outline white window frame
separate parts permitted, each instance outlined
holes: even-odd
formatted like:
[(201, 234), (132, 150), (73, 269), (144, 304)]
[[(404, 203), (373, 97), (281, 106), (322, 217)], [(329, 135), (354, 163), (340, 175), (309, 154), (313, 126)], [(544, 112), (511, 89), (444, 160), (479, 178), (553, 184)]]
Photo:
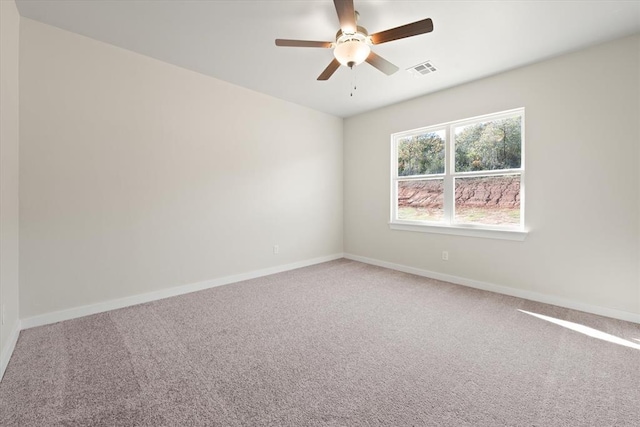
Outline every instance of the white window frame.
[[(390, 228), (394, 230), (411, 231), (511, 240), (524, 240), (529, 232), (525, 228), (525, 112), (523, 107), (511, 110), (464, 119), (396, 133), (391, 135), (391, 195)], [(521, 116), (521, 167), (514, 169), (491, 170), (464, 172), (455, 172), (455, 128), (477, 123), (507, 118)], [(458, 224), (454, 222), (455, 216), (455, 199), (454, 188), (455, 178), (462, 178), (496, 176), (506, 176), (509, 175), (520, 175), (520, 225), (508, 225)], [(398, 176), (398, 141), (406, 137), (445, 130), (445, 173), (436, 174), (403, 176)], [(398, 182), (416, 180), (422, 181), (431, 179), (444, 179), (444, 198), (443, 202), (444, 220), (440, 222), (433, 222), (417, 220), (397, 220), (397, 210)]]

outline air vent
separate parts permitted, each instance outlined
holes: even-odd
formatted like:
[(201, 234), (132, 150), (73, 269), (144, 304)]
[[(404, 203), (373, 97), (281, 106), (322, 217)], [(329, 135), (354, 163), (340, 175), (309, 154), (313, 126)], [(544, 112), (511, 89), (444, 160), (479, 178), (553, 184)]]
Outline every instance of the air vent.
[(437, 69), (433, 64), (431, 61), (428, 61), (424, 62), (409, 68), (406, 70), (416, 76), (426, 75), (437, 71)]

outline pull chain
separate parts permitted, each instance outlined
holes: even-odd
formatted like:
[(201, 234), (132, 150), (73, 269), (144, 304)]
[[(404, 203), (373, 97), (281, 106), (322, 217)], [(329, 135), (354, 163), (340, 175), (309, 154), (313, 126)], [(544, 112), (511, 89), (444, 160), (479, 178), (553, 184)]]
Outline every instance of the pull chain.
[(354, 68), (352, 65), (351, 70), (351, 91), (350, 96), (353, 97), (353, 94), (356, 89), (357, 89), (356, 82), (356, 73)]

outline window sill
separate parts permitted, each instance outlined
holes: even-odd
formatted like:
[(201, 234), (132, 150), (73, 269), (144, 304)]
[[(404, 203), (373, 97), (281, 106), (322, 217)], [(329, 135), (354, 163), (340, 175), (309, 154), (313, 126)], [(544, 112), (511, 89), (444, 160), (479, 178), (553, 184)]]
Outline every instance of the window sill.
[(480, 228), (460, 226), (450, 225), (440, 225), (393, 222), (389, 223), (390, 229), (395, 230), (420, 232), (464, 236), (471, 237), (495, 239), (518, 241), (524, 241), (528, 234), (528, 231), (507, 229), (498, 229)]

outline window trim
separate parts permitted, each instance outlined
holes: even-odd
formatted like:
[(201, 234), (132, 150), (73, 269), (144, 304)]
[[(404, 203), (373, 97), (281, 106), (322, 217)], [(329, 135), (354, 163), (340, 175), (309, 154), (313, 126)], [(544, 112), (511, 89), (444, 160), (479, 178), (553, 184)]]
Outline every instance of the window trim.
[[(391, 135), (391, 172), (390, 176), (391, 188), (390, 218), (389, 225), (392, 230), (412, 231), (499, 239), (523, 241), (529, 232), (525, 229), (525, 109), (521, 107), (505, 111), (452, 121), (395, 133)], [(497, 120), (517, 116), (521, 116), (521, 168), (459, 172), (455, 172), (455, 128), (471, 125), (476, 123)], [(497, 176), (506, 176), (509, 175), (520, 175), (520, 224), (512, 226), (508, 225), (455, 224), (455, 178), (463, 178)], [(445, 173), (422, 175), (398, 176), (398, 140), (421, 133), (435, 132), (445, 129)], [(427, 180), (441, 178), (444, 182), (444, 198), (443, 207), (445, 223), (412, 220), (403, 220), (397, 219), (398, 181)]]

